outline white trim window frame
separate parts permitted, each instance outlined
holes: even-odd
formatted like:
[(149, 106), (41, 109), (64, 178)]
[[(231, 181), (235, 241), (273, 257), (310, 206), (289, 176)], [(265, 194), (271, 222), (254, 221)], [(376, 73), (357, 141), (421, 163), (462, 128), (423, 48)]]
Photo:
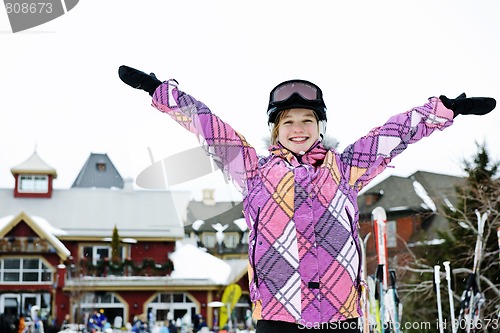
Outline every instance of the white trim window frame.
[(19, 174), (18, 191), (20, 193), (48, 193), (49, 189), (49, 179), (48, 175), (24, 174), (20, 175)]
[(0, 259), (0, 282), (7, 284), (53, 284), (54, 270), (50, 265), (41, 258), (33, 257), (5, 257)]

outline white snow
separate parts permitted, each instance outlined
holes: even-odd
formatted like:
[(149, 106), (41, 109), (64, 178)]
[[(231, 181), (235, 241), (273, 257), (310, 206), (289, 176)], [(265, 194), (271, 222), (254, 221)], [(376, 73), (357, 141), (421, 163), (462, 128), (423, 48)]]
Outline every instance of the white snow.
[(443, 199), (448, 208), (453, 212), (454, 212), (458, 211), (456, 209), (448, 198), (449, 197), (443, 196)]
[(169, 256), (174, 264), (174, 269), (170, 277), (173, 279), (208, 279), (217, 284), (226, 284), (231, 273), (231, 266), (224, 261), (205, 252), (191, 244), (185, 244), (180, 241), (176, 241), (176, 250)]
[(212, 227), (217, 231), (216, 233), (216, 237), (217, 243), (221, 245), (224, 239), (224, 236), (223, 231), (227, 229), (229, 225), (223, 225), (219, 223), (215, 223), (217, 224), (212, 224)]
[(192, 227), (194, 230), (199, 230), (199, 229), (205, 222), (202, 220), (195, 220), (197, 221), (193, 222)]
[(424, 187), (417, 181), (413, 179), (413, 186), (416, 193), (423, 201), (428, 208), (435, 212), (437, 211), (437, 208), (435, 204), (428, 194)]
[(0, 230), (4, 228), (14, 217), (13, 215), (10, 215), (0, 218)]
[(239, 227), (241, 231), (245, 232), (248, 228), (248, 227), (246, 223), (245, 218), (240, 218), (235, 220), (234, 219), (234, 224), (235, 224)]
[(50, 224), (47, 220), (41, 217), (37, 216), (30, 216), (34, 222), (36, 222), (40, 228), (44, 230), (46, 233), (51, 234), (56, 236), (67, 235), (67, 232), (61, 229), (57, 228), (56, 228)]
[[(57, 228), (53, 227), (47, 220), (41, 217), (35, 216), (30, 216), (31, 220), (38, 226), (38, 228), (43, 230), (47, 239), (58, 251), (62, 253), (67, 257), (71, 254), (70, 252), (64, 245), (56, 236), (64, 235), (68, 234), (64, 230)], [(11, 215), (0, 218), (0, 229), (2, 229), (10, 223), (16, 216)]]
[(431, 239), (433, 240), (421, 241), (420, 241), (412, 243), (408, 243), (408, 247), (412, 247), (426, 245), (439, 245), (444, 243), (446, 241), (443, 239)]

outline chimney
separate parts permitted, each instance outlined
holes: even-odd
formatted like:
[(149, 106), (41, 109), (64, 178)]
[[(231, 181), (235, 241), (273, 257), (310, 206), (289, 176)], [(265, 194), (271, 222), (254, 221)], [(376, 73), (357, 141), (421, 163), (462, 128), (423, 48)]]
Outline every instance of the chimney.
[(205, 205), (210, 206), (214, 206), (216, 202), (215, 203), (214, 194), (215, 189), (203, 189), (203, 197), (202, 201)]
[(370, 206), (376, 204), (384, 194), (383, 190), (378, 191), (380, 192), (369, 192), (364, 194), (365, 205)]
[(124, 186), (123, 188), (125, 191), (132, 192), (134, 191), (133, 182), (134, 182), (133, 178), (128, 177), (124, 179)]

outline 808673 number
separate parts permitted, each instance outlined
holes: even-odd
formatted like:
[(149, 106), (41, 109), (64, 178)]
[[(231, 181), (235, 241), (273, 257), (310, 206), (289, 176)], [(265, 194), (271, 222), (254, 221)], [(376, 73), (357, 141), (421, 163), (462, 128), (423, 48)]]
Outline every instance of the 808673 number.
[(53, 12), (52, 3), (37, 2), (27, 3), (19, 3), (5, 3), (5, 7), (8, 14), (14, 13), (15, 14), (30, 14), (45, 13), (49, 14)]
[(497, 330), (500, 328), (500, 324), (499, 319), (495, 318), (492, 319), (488, 318), (484, 318), (480, 319), (473, 320), (475, 321), (473, 322), (468, 322), (464, 319), (455, 321), (455, 327), (459, 329), (467, 329), (467, 326), (480, 330), (484, 328), (485, 329), (490, 329)]

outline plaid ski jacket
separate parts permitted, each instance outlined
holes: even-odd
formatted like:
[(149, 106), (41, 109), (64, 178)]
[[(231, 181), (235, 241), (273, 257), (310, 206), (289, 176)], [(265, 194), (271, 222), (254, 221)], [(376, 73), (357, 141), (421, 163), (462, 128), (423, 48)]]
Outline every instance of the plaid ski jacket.
[(361, 316), (360, 297), (361, 260), (357, 228), (358, 216), (357, 193), (376, 176), (384, 170), (393, 157), (402, 152), (407, 146), (429, 135), (436, 129), (441, 130), (452, 124), (453, 112), (444, 107), (438, 98), (430, 98), (428, 103), (392, 117), (383, 125), (374, 129), (339, 153), (333, 150), (328, 150), (319, 142), (302, 156), (296, 156), (282, 147), (272, 145), (268, 157), (259, 156), (243, 137), (211, 112), (207, 106), (177, 88), (173, 81), (166, 81), (154, 92), (152, 105), (159, 110), (168, 114), (181, 125), (198, 136), (200, 143), (223, 171), (243, 194), (244, 202), (244, 215), (250, 231), (249, 242), (249, 274), (251, 298), (255, 305), (254, 314), (255, 319), (277, 320), (312, 326)]

